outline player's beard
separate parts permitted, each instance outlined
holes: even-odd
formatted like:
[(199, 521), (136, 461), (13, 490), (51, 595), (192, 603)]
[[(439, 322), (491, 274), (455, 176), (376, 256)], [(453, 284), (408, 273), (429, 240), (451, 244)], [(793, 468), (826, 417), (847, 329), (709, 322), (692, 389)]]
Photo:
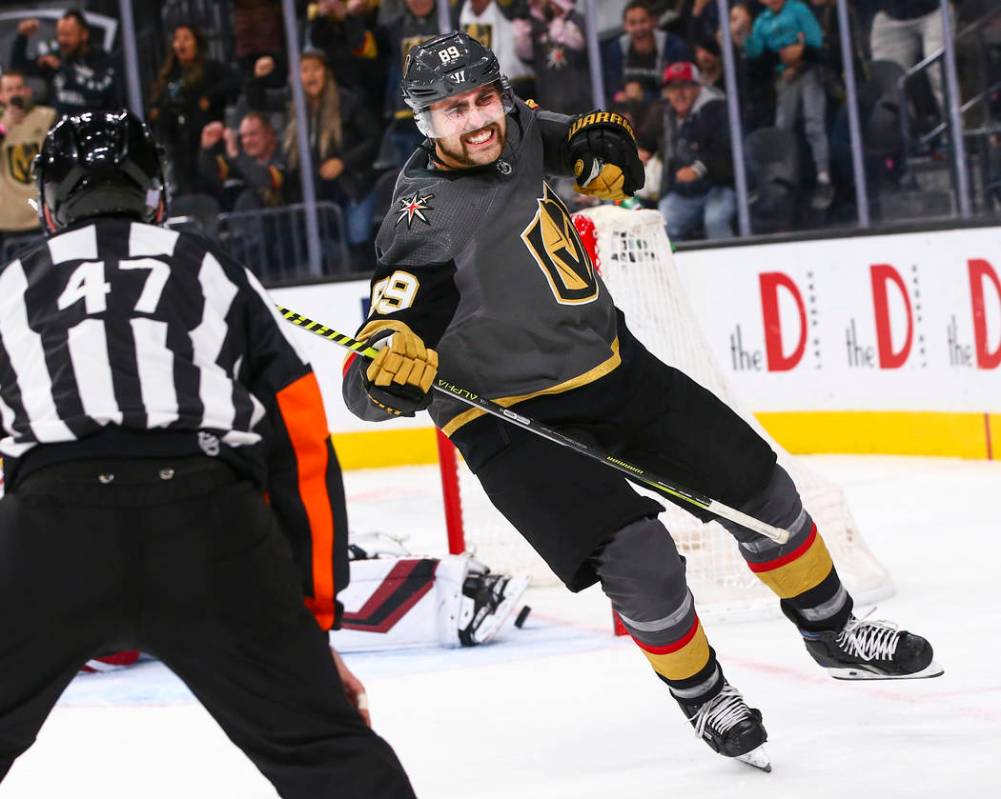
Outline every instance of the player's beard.
[(457, 137), (457, 146), (450, 146), (451, 140), (439, 139), (435, 142), (438, 154), (446, 167), (456, 169), (471, 168), (486, 165), (498, 159), (503, 151), (506, 131), (504, 125), (500, 122), (495, 122), (474, 132), (481, 132), (487, 129), (493, 129), (496, 137), (489, 150), (479, 151), (470, 151), (470, 146), (466, 143), (465, 139), (469, 134)]

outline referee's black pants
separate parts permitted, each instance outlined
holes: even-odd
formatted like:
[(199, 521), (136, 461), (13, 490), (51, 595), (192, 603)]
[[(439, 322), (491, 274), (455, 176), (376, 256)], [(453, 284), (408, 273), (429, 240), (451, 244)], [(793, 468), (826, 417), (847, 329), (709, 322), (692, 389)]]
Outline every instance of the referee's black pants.
[(222, 464), (205, 457), (164, 460), (79, 461), (50, 466), (25, 477), (0, 502), (0, 780), (16, 758), (30, 746), (57, 698), (89, 657), (124, 649), (140, 649), (158, 657), (187, 684), (232, 740), (249, 757), (285, 799), (406, 799), (415, 796), (401, 764), (387, 743), (365, 726), (345, 695), (324, 634), (306, 609), (290, 551), (261, 495)]

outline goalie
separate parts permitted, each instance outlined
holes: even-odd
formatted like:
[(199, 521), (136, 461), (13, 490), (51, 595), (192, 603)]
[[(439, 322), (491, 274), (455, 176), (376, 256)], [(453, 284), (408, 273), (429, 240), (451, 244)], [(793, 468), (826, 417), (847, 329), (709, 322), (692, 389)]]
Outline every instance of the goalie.
[(512, 623), (520, 627), (531, 610), (520, 601), (530, 582), (529, 577), (495, 574), (483, 564), (466, 555), (437, 558), (412, 556), (397, 538), (377, 533), (353, 536), (349, 545), (351, 581), (338, 597), (344, 606), (341, 628), (330, 635), (339, 652), (379, 650), (421, 646), (468, 647), (486, 643), (494, 639)]
[(403, 91), (427, 140), (403, 168), (395, 190), (395, 206), (383, 223), (375, 245), (380, 265), (373, 278), (371, 315), (357, 336), (381, 352), (372, 361), (349, 355), (343, 390), (348, 407), (363, 420), (380, 421), (429, 409), (433, 420), (457, 445), (491, 500), (573, 592), (599, 582), (631, 635), (701, 738), (716, 752), (768, 770), (762, 717), (727, 680), (700, 623), (678, 551), (658, 517), (662, 505), (634, 491), (625, 478), (590, 460), (443, 395), (428, 394), (440, 361), (450, 380), (568, 435), (792, 532), (784, 546), (724, 520), (749, 568), (772, 590), (814, 659), (835, 677), (877, 679), (938, 676), (929, 642), (892, 624), (857, 617), (826, 546), (774, 452), (735, 412), (684, 374), (654, 358), (631, 334), (584, 249), (564, 203), (551, 189), (545, 176), (575, 176), (579, 191), (605, 199), (622, 199), (642, 186), (643, 172), (629, 123), (617, 114), (598, 111), (575, 118), (534, 109), (513, 96), (492, 52), (460, 32), (436, 38), (411, 50), (404, 72)]

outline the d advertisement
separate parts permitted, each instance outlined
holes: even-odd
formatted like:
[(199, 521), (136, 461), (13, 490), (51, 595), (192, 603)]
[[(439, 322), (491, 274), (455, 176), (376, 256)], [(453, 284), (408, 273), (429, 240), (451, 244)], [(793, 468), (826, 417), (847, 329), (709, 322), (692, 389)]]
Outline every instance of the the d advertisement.
[(681, 253), (675, 258), (713, 351), (746, 406), (756, 411), (865, 410), (1001, 413), (1001, 237), (995, 229), (977, 230), (869, 237)]

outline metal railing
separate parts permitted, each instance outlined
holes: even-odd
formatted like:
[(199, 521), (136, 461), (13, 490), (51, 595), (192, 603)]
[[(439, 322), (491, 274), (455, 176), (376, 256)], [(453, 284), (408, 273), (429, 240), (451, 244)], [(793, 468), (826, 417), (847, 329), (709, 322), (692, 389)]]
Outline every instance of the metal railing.
[[(953, 182), (960, 216), (966, 220), (973, 214), (973, 202), (969, 177), (969, 162), (966, 151), (966, 139), (999, 131), (1001, 127), (986, 125), (979, 129), (965, 130), (964, 115), (980, 106), (984, 109), (985, 116), (989, 116), (988, 100), (992, 92), (1001, 89), (1001, 81), (990, 84), (984, 32), (989, 22), (1001, 16), (1001, 6), (987, 12), (952, 35), (952, 17), (947, 0), (942, 0), (944, 36), (944, 46), (937, 51), (929, 54), (904, 72), (899, 82), (902, 96), (906, 99), (909, 84), (937, 66), (943, 70), (943, 89), (945, 101), (941, 121), (926, 132), (918, 134), (917, 147), (931, 145), (948, 131), (951, 144)], [(956, 47), (969, 37), (977, 37), (978, 60), (984, 88), (965, 102), (962, 101), (956, 65)], [(915, 147), (908, 113), (901, 113), (901, 131), (905, 145), (905, 156), (910, 157)], [(983, 149), (980, 154), (985, 205), (990, 205), (988, 191), (991, 179), (988, 154)]]
[[(1001, 80), (990, 84), (986, 42), (983, 36), (988, 23), (995, 18), (1001, 18), (1001, 5), (966, 26), (955, 35), (956, 45), (968, 38), (976, 36), (978, 65), (983, 80), (984, 88), (972, 97), (959, 105), (960, 114), (964, 115), (980, 106), (986, 110), (991, 93), (1001, 90)], [(906, 92), (908, 83), (924, 74), (934, 65), (944, 60), (946, 51), (944, 47), (929, 55), (905, 71), (900, 81), (902, 91)], [(918, 137), (917, 145), (925, 145), (932, 142), (948, 129), (950, 123), (946, 118), (932, 128)], [(904, 130), (909, 142), (911, 138), (909, 130)]]
[[(348, 261), (340, 209), (313, 201), (307, 179), (303, 187), (304, 203), (287, 211), (280, 209), (220, 216), (220, 232), (266, 275), (285, 280), (293, 269), (308, 277), (344, 270)], [(987, 46), (983, 39), (984, 26), (1001, 15), (1001, 8), (995, 2), (981, 19), (964, 25), (954, 38), (951, 15), (943, 13), (944, 47), (907, 71), (903, 86), (926, 69), (945, 66), (946, 120), (924, 138), (950, 132), (955, 204), (964, 219), (972, 215), (970, 169), (964, 142), (973, 136), (975, 146), (986, 147), (997, 120), (972, 130), (963, 131), (963, 116), (980, 107), (986, 108), (990, 93), (1001, 88), (997, 82), (986, 81), (979, 93), (964, 102), (959, 95), (955, 43), (977, 36), (981, 67), (985, 73)], [(837, 0), (847, 118), (846, 139), (850, 141), (851, 180), (854, 195), (855, 225), (863, 229), (871, 224), (869, 202), (888, 198), (874, 183), (880, 178), (872, 173), (872, 154), (865, 149), (870, 130), (860, 117), (859, 89), (851, 60), (851, 33), (848, 20), (848, 0)], [(715, 0), (721, 21), (722, 54), (736, 176), (735, 187), (738, 200), (737, 222), (741, 236), (749, 236), (754, 228), (749, 201), (748, 177), (741, 165), (745, 156), (746, 135), (742, 128), (733, 45), (726, 22), (732, 0)], [(166, 10), (187, 12), (217, 28), (215, 46), (225, 46), (224, 37), (230, 33), (229, 4), (202, 0), (166, 0)], [(590, 61), (590, 84), (595, 105), (605, 105), (601, 84), (601, 49), (596, 30), (588, 30), (587, 44)], [(995, 153), (979, 155), (982, 172), (980, 183), (985, 195), (996, 188), (1000, 204), (1001, 198), (1001, 164), (994, 171)], [(131, 47), (125, 42), (126, 70), (131, 80), (138, 80), (140, 57), (134, 41)], [(296, 34), (302, 25), (286, 24), (292, 76), (299, 44)], [(603, 6), (596, 0), (583, 0), (577, 7), (592, 21)], [(451, 25), (451, 0), (437, 0), (441, 26)], [(308, 130), (302, 96), (296, 96), (295, 109), (302, 135)], [(258, 227), (284, 226), (284, 236), (255, 236), (254, 218)], [(286, 21), (293, 19), (294, 0), (281, 0)], [(120, 0), (125, 23), (134, 0)], [(135, 30), (123, 23), (123, 36), (135, 40)], [(233, 231), (243, 224), (249, 232), (246, 237), (235, 236)], [(910, 129), (903, 131), (905, 147), (911, 142)], [(133, 105), (140, 93), (134, 88), (131, 93)], [(300, 151), (308, 156), (309, 148), (300, 142)], [(941, 9), (949, 8), (949, 0), (941, 0)], [(313, 171), (304, 163), (303, 177)], [(906, 107), (900, 108), (900, 116), (906, 118)], [(846, 147), (844, 169), (848, 166)]]
[[(312, 208), (304, 203), (268, 208), (230, 212), (218, 215), (218, 240), (232, 256), (249, 267), (264, 281), (271, 283), (287, 281), (303, 277), (322, 277), (347, 272), (349, 268), (349, 249), (346, 241), (344, 219), (340, 207), (330, 202), (317, 202)], [(315, 218), (319, 261), (314, 264), (310, 257), (308, 220), (311, 215)]]

